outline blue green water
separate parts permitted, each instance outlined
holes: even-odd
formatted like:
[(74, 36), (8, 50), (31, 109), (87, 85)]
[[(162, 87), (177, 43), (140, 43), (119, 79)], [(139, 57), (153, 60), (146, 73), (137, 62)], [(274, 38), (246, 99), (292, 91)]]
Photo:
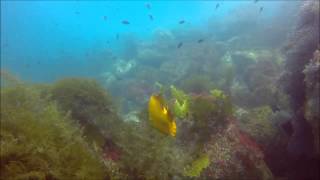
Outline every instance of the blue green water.
[[(1, 1), (1, 62), (2, 68), (7, 69), (29, 80), (42, 82), (51, 81), (63, 76), (96, 76), (97, 71), (102, 72), (101, 61), (108, 61), (103, 56), (108, 50), (120, 57), (123, 44), (122, 37), (128, 34), (133, 35), (141, 41), (149, 41), (156, 29), (174, 29), (187, 30), (193, 28), (199, 28), (204, 31), (214, 33), (218, 28), (210, 28), (207, 22), (224, 22), (225, 17), (240, 11), (248, 12), (257, 17), (256, 21), (266, 21), (265, 19), (276, 15), (285, 8), (287, 2), (275, 1), (268, 2), (262, 1), (255, 2), (251, 1), (140, 1), (27, 1)], [(127, 25), (122, 24), (122, 20), (127, 20), (131, 23)], [(259, 7), (264, 7), (263, 13), (259, 13)], [(177, 23), (182, 20), (186, 22), (181, 25)], [(150, 20), (149, 15), (153, 15), (154, 21)], [(150, 9), (145, 5), (150, 3)], [(216, 10), (217, 3), (219, 6)]]

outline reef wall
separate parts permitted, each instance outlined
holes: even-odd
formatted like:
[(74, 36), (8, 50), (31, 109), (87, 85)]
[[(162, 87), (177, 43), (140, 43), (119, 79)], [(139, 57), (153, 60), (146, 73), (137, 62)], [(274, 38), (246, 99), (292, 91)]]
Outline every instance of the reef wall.
[(307, 178), (311, 179), (315, 179), (319, 178), (316, 168), (320, 158), (315, 155), (314, 146), (315, 148), (314, 139), (317, 134), (312, 133), (312, 125), (307, 121), (305, 116), (307, 97), (307, 85), (305, 79), (305, 75), (303, 71), (305, 67), (311, 60), (316, 49), (319, 48), (319, 1), (314, 0), (312, 1), (306, 1), (302, 3), (299, 14), (299, 17), (294, 30), (290, 36), (287, 47), (285, 65), (285, 72), (282, 77), (284, 81), (284, 87), (285, 91), (289, 96), (290, 105), (293, 112), (291, 123), (293, 129), (293, 133), (290, 138), (287, 149), (292, 161), (291, 174), (293, 179), (303, 179)]

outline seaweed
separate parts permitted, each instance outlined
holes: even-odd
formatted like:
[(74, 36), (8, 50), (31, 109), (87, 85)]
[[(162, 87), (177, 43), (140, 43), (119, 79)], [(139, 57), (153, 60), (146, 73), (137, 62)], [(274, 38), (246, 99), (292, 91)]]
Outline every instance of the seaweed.
[(210, 91), (211, 95), (216, 99), (226, 100), (224, 99), (226, 99), (226, 95), (220, 90), (218, 89), (214, 89)]
[(68, 116), (63, 115), (58, 109), (55, 103), (46, 98), (41, 98), (40, 90), (30, 86), (24, 85), (1, 88), (1, 129), (0, 133), (1, 143), (0, 159), (1, 167), (0, 179), (97, 179), (102, 179), (112, 175), (111, 169), (105, 166), (99, 153), (91, 148), (85, 139), (79, 125)]
[(284, 86), (285, 91), (289, 94), (290, 98), (290, 102), (291, 106), (296, 114), (304, 105), (305, 101), (306, 89), (306, 85), (304, 81), (305, 76), (303, 73), (303, 69), (310, 59), (312, 59), (313, 53), (317, 48), (319, 43), (317, 40), (319, 39), (319, 21), (318, 23), (319, 15), (319, 2), (315, 1), (309, 1), (302, 4), (299, 14), (300, 17), (293, 32), (288, 41), (288, 44), (294, 44), (294, 46), (287, 51), (286, 54), (285, 66), (286, 72), (282, 78), (286, 80)]
[(176, 88), (175, 86), (171, 85), (170, 87), (172, 98), (173, 96), (174, 100), (173, 108), (175, 116), (179, 117), (180, 118), (185, 118), (187, 115), (189, 111), (189, 106), (190, 102), (188, 95), (186, 95), (183, 91)]
[(185, 100), (181, 103), (177, 100), (175, 100), (174, 103), (173, 108), (175, 116), (179, 118), (185, 118), (187, 115), (189, 111), (189, 104), (187, 100)]
[(193, 161), (190, 165), (186, 167), (184, 172), (184, 176), (191, 177), (199, 177), (203, 170), (209, 166), (210, 164), (210, 160), (208, 155), (206, 154), (200, 154), (198, 158)]
[(249, 110), (249, 111), (244, 113), (239, 117), (240, 125), (241, 129), (246, 132), (251, 136), (259, 143), (265, 147), (269, 146), (273, 143), (275, 138), (278, 133), (279, 129), (273, 124), (272, 120), (273, 114), (272, 109), (268, 106), (260, 106), (262, 107), (257, 107)]
[(209, 90), (213, 88), (214, 86), (214, 85), (211, 80), (209, 76), (203, 75), (193, 75), (181, 81), (181, 86), (183, 90), (189, 93), (202, 94), (209, 92)]
[(227, 118), (232, 115), (232, 104), (228, 96), (227, 96), (219, 90), (215, 90), (214, 92), (220, 92), (218, 96), (214, 97), (209, 95), (199, 95), (191, 97), (190, 108), (190, 117), (193, 123), (191, 127), (191, 135), (197, 135), (199, 144), (205, 143), (209, 139), (211, 135), (215, 135), (217, 133), (221, 130), (224, 129), (227, 123)]
[(61, 109), (65, 111), (71, 111), (71, 118), (78, 120), (83, 123), (86, 122), (93, 121), (100, 116), (112, 114), (115, 110), (115, 107), (113, 106), (111, 98), (107, 91), (94, 80), (87, 79), (83, 78), (67, 78), (57, 82), (52, 86), (51, 91), (52, 95), (52, 99), (56, 101)]
[(96, 142), (101, 148), (104, 143), (104, 139), (113, 134), (117, 131), (118, 124), (121, 124), (121, 121), (117, 114), (116, 108), (114, 105), (111, 97), (103, 87), (94, 80), (82, 78), (67, 78), (59, 81), (53, 84), (50, 91), (52, 100), (56, 101), (58, 106), (60, 110), (66, 113), (70, 111), (71, 118), (75, 120), (79, 123), (84, 127), (84, 132), (88, 138), (92, 141)]
[(119, 139), (117, 143), (123, 150), (123, 152), (119, 164), (122, 170), (127, 173), (129, 177), (133, 177), (136, 179), (170, 179), (174, 176), (181, 176), (185, 162), (189, 157), (186, 153), (177, 146), (174, 138), (169, 137), (157, 131), (147, 124), (147, 117), (146, 112), (142, 112), (139, 117), (141, 116), (140, 123), (130, 122), (124, 126), (122, 126), (122, 130), (119, 134)]
[[(294, 162), (289, 169), (291, 178), (300, 179), (315, 179), (319, 178), (319, 173), (310, 173), (311, 169), (316, 172), (315, 168), (318, 169), (318, 165), (310, 163), (310, 157), (317, 158), (314, 153), (316, 147), (314, 143), (316, 134), (313, 134), (311, 124), (306, 120), (305, 113), (307, 102), (307, 84), (305, 80), (305, 75), (303, 71), (309, 60), (313, 58), (313, 54), (319, 46), (319, 1), (311, 1), (303, 2), (299, 14), (299, 18), (293, 32), (289, 38), (289, 42), (290, 48), (286, 51), (285, 70), (283, 74), (282, 79), (284, 91), (289, 95), (290, 106), (293, 112), (293, 119), (290, 121), (293, 126), (293, 133), (288, 143), (287, 149), (292, 161)], [(304, 167), (300, 165), (304, 163)]]

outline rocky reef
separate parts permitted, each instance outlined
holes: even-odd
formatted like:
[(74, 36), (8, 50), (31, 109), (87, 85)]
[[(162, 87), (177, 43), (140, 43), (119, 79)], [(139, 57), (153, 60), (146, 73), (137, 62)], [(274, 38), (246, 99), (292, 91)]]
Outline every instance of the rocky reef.
[[(221, 91), (216, 89), (205, 95), (196, 95), (188, 94), (172, 86), (167, 90), (171, 91), (170, 101), (189, 102), (190, 108), (184, 109), (185, 113), (181, 118), (178, 127), (178, 137), (175, 139), (162, 134), (148, 124), (147, 112), (143, 110), (139, 113), (132, 114), (138, 121), (124, 120), (118, 114), (109, 94), (95, 80), (76, 78), (67, 78), (52, 84), (40, 85), (32, 85), (24, 83), (2, 87), (1, 96), (2, 110), (1, 125), (1, 178), (59, 178), (129, 179), (133, 177), (143, 179), (175, 179), (212, 177), (221, 178), (234, 178), (244, 173), (246, 177), (272, 177), (263, 160), (263, 154), (256, 143), (238, 127), (236, 120), (232, 119), (232, 107), (227, 96)], [(61, 168), (65, 162), (69, 164), (68, 168)], [(230, 168), (235, 170), (230, 173)]]
[[(308, 178), (315, 179), (319, 178), (316, 168), (319, 161), (319, 156), (315, 155), (316, 147), (320, 147), (315, 140), (318, 135), (314, 134), (312, 129), (317, 129), (314, 124), (308, 122), (306, 114), (306, 104), (307, 106), (309, 96), (307, 95), (309, 90), (310, 84), (316, 84), (317, 80), (310, 77), (307, 72), (317, 57), (313, 58), (313, 55), (319, 46), (319, 1), (308, 1), (301, 4), (300, 15), (294, 31), (289, 40), (286, 54), (285, 67), (286, 70), (282, 78), (283, 78), (284, 87), (285, 91), (289, 96), (290, 105), (293, 112), (293, 119), (290, 121), (293, 129), (293, 133), (290, 138), (287, 149), (291, 156), (292, 166), (292, 175), (291, 179), (304, 179)], [(310, 70), (311, 75), (313, 70)], [(313, 82), (308, 81), (308, 80), (315, 81)], [(304, 164), (303, 167), (300, 165)]]
[(85, 179), (90, 178), (101, 179), (112, 174), (111, 169), (106, 168), (103, 161), (100, 157), (100, 152), (93, 149), (87, 141), (80, 128), (79, 124), (75, 121), (67, 114), (60, 112), (57, 104), (50, 100), (47, 96), (43, 97), (40, 89), (30, 86), (21, 84), (1, 89), (1, 129), (0, 133), (1, 141), (0, 161), (1, 165), (1, 179)]
[[(278, 31), (264, 36), (261, 30), (268, 30), (267, 25), (251, 15), (258, 12), (239, 12), (240, 19), (227, 19), (223, 26), (216, 27), (216, 23), (209, 21), (207, 32), (197, 28), (186, 30), (182, 28), (156, 30), (151, 38), (145, 41), (139, 41), (133, 34), (125, 35), (121, 41), (124, 45), (119, 57), (114, 58), (108, 53), (108, 64), (101, 65), (96, 78), (66, 77), (50, 83), (36, 84), (19, 80), (9, 72), (1, 70), (1, 120), (0, 179), (176, 179), (265, 179), (319, 179), (319, 121), (320, 56), (319, 41), (319, 2), (315, 0), (301, 2), (299, 17), (284, 48), (281, 43), (292, 21), (286, 23), (288, 27), (275, 26)], [(176, 125), (175, 137), (168, 136), (150, 125), (147, 104), (151, 95), (158, 95), (163, 97), (161, 112), (170, 115), (170, 122), (174, 121)], [(257, 39), (247, 36), (252, 32)], [(288, 14), (280, 20), (285, 22)]]

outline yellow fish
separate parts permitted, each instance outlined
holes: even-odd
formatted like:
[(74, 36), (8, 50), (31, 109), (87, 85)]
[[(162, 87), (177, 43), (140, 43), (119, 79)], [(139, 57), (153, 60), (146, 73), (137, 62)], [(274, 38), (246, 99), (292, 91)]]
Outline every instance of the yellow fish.
[(160, 94), (158, 95), (153, 95), (150, 97), (149, 104), (149, 120), (152, 126), (157, 129), (163, 133), (170, 135), (174, 137), (175, 137), (176, 133), (176, 124), (173, 116), (166, 105), (165, 106), (165, 102), (162, 96)]

